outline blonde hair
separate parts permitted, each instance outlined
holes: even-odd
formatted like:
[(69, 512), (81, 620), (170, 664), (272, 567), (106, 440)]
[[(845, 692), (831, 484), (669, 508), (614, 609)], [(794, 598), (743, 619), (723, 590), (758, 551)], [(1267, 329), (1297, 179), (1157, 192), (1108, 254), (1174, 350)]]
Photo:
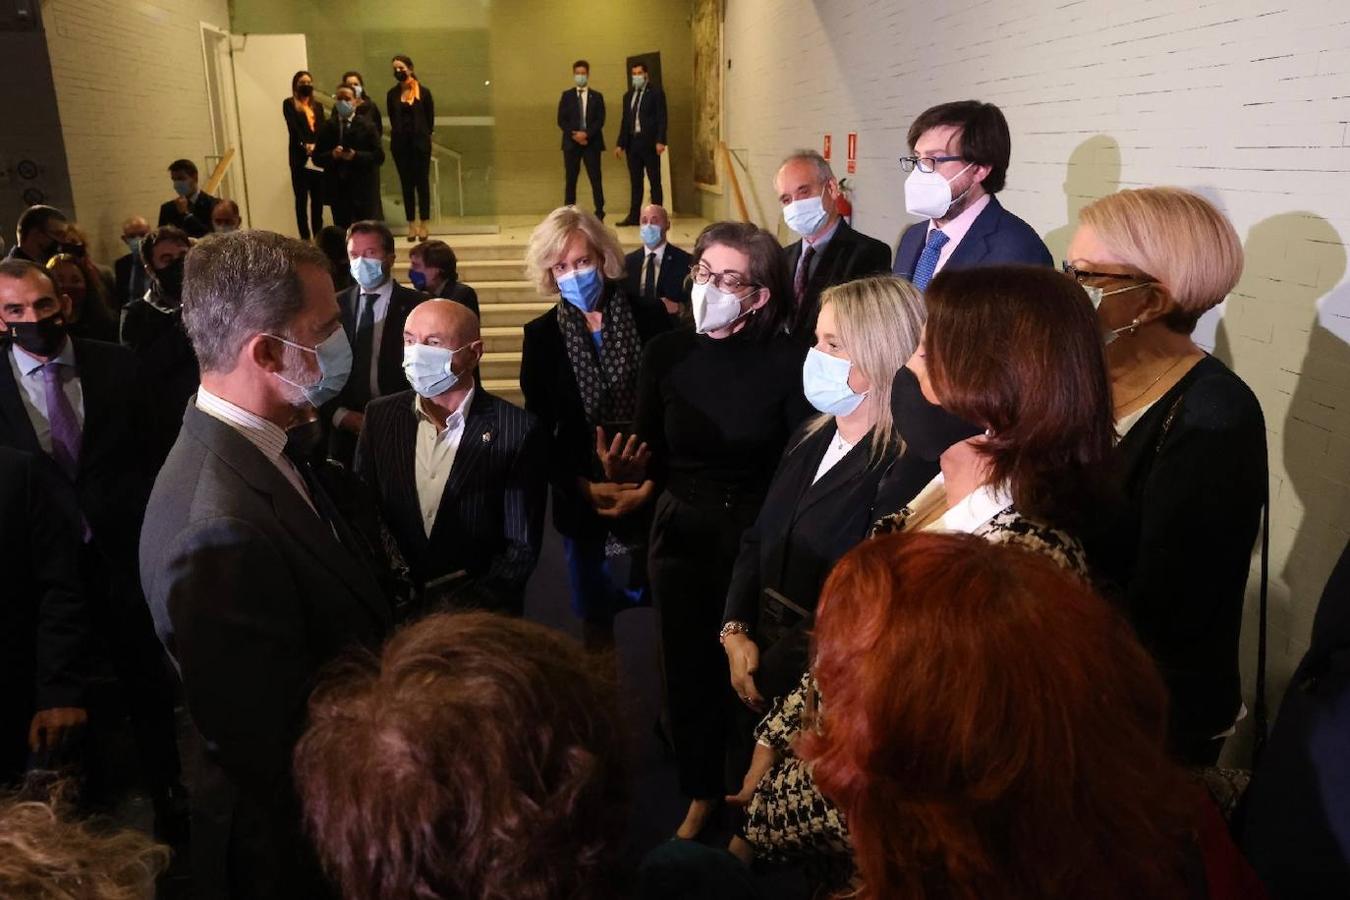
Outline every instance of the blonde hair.
[(564, 206), (554, 210), (533, 231), (528, 242), (525, 255), (526, 274), (543, 297), (558, 294), (558, 288), (552, 273), (552, 267), (562, 253), (567, 242), (578, 232), (584, 234), (593, 251), (603, 259), (599, 267), (604, 276), (610, 279), (618, 279), (626, 273), (624, 254), (616, 234), (592, 214), (583, 211), (574, 206)]
[(43, 898), (47, 900), (153, 900), (157, 875), (167, 867), (170, 850), (136, 830), (101, 831), (79, 821), (68, 820), (62, 815), (60, 794), (64, 792), (58, 784), (55, 798), (44, 802), (11, 798), (0, 803), (0, 896)]
[[(918, 348), (926, 313), (920, 292), (906, 279), (887, 275), (865, 277), (827, 289), (821, 294), (821, 310), (830, 305), (834, 311), (838, 335), (852, 363), (871, 384), (866, 402), (873, 406), (873, 438), (871, 459), (875, 462), (894, 448), (897, 452), (903, 448), (894, 427), (890, 400), (893, 377)], [(809, 425), (807, 435), (813, 434), (832, 420), (832, 416), (820, 416)]]
[(1188, 335), (1205, 312), (1222, 302), (1240, 278), (1243, 267), (1243, 251), (1239, 237), (1229, 220), (1201, 195), (1175, 187), (1154, 187), (1116, 192), (1091, 203), (1080, 212), (1080, 224), (1091, 227), (1120, 260), (1159, 281), (1179, 307), (1162, 319), (1171, 329)]

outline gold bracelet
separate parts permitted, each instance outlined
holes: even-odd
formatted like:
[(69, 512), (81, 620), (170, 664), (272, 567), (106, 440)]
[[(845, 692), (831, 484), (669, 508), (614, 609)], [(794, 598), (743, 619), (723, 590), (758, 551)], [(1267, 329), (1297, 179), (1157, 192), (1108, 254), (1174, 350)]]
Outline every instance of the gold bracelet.
[(743, 634), (748, 635), (751, 629), (747, 623), (736, 620), (730, 620), (722, 626), (719, 637), (719, 641), (724, 647), (727, 638), (733, 634)]

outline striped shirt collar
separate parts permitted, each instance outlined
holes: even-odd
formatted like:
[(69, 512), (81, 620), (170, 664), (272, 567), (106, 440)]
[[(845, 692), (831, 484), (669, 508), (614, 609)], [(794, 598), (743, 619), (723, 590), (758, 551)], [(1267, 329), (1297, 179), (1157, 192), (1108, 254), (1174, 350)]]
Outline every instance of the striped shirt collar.
[(287, 441), (286, 430), (263, 418), (213, 394), (204, 387), (199, 387), (196, 399), (196, 406), (198, 410), (226, 424), (241, 434), (271, 461), (276, 464), (283, 454)]

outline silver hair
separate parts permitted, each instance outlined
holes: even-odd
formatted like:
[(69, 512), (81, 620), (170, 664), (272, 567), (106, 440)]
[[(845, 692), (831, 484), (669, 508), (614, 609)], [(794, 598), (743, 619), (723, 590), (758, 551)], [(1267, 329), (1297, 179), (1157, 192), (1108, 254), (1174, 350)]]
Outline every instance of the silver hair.
[(792, 162), (801, 161), (810, 163), (815, 169), (821, 184), (836, 178), (829, 163), (818, 151), (806, 149), (799, 149), (784, 158), (779, 168), (781, 172), (782, 167)]
[(303, 287), (299, 272), (301, 265), (311, 265), (326, 273), (330, 270), (327, 258), (316, 246), (271, 232), (254, 230), (209, 236), (197, 242), (186, 256), (182, 300), (183, 323), (193, 346), (202, 371), (220, 373), (233, 371), (243, 345), (255, 334), (268, 333), (285, 336), (293, 319), (304, 306)]

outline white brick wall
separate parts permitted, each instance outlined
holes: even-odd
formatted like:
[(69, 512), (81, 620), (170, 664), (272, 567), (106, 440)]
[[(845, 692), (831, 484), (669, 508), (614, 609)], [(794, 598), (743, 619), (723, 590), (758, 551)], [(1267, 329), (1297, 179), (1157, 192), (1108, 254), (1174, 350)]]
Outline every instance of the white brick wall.
[(173, 196), (166, 165), (180, 156), (193, 159), (206, 178), (205, 156), (212, 146), (199, 24), (203, 21), (221, 28), (228, 27), (228, 0), (45, 0), (42, 10), (69, 166), (75, 217), (90, 235), (97, 258), (106, 262), (125, 252), (119, 240), (121, 219), (134, 214), (144, 215), (154, 227), (160, 203)]
[[(1261, 400), (1267, 421), (1272, 476), (1271, 699), (1276, 703), (1305, 648), (1319, 592), (1350, 533), (1350, 285), (1346, 278), (1350, 212), (1350, 12), (1342, 0), (1303, 0), (1278, 6), (1249, 0), (1179, 4), (1164, 0), (1117, 3), (1106, 0), (958, 0), (940, 5), (873, 0), (733, 0), (725, 5), (726, 119), (729, 146), (746, 154), (752, 176), (743, 182), (752, 216), (777, 228), (772, 177), (781, 155), (798, 146), (820, 148), (822, 132), (833, 133), (836, 170), (842, 176), (845, 133), (859, 132), (855, 225), (893, 245), (907, 222), (897, 158), (906, 154), (905, 133), (915, 114), (938, 102), (972, 97), (1001, 105), (1013, 129), (1013, 158), (1003, 202), (1044, 234), (1058, 259), (1084, 200), (1120, 187), (1169, 184), (1198, 189), (1228, 212), (1245, 242), (1248, 267), (1223, 312), (1202, 322), (1198, 334), (1250, 384)], [(1251, 581), (1243, 665), (1250, 681), (1255, 641), (1255, 577)]]

